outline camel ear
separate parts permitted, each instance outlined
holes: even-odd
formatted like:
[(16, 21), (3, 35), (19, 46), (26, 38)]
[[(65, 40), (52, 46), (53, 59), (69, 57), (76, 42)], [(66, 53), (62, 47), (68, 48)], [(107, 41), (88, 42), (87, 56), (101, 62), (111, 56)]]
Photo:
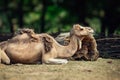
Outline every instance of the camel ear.
[(74, 26), (73, 24), (73, 29), (78, 30), (80, 30), (80, 25), (79, 24), (75, 24)]

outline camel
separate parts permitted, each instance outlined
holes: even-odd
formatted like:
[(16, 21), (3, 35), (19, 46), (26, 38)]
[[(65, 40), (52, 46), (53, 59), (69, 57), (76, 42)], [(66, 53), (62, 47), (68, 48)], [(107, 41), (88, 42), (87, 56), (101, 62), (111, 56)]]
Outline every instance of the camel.
[[(74, 25), (72, 29), (71, 30), (70, 42), (68, 46), (63, 46), (58, 43), (53, 37), (45, 33), (41, 34), (34, 34), (30, 35), (29, 33), (29, 36), (26, 32), (16, 36), (11, 39), (7, 41), (3, 42), (4, 44), (1, 48), (1, 44), (0, 46), (1, 50), (1, 54), (6, 54), (8, 57), (11, 63), (25, 63), (28, 64), (32, 63), (36, 63), (40, 62), (41, 63), (52, 64), (50, 63), (55, 64), (66, 64), (68, 61), (66, 59), (62, 59), (64, 58), (71, 57), (75, 53), (78, 48), (80, 49), (81, 47), (81, 41), (84, 37), (85, 35), (89, 35), (90, 33), (90, 31), (86, 29), (85, 28), (78, 25)], [(8, 63), (6, 64), (11, 64), (6, 62), (5, 62), (6, 60), (2, 59), (3, 55), (2, 57), (1, 55), (1, 59), (4, 60), (3, 62)], [(78, 40), (79, 42), (79, 47), (78, 44)]]
[(45, 40), (52, 43), (52, 46), (51, 51), (48, 52), (43, 55), (43, 61), (47, 63), (50, 63), (51, 62), (50, 59), (54, 60), (53, 61), (57, 59), (55, 58), (60, 59), (58, 58), (66, 59), (74, 55), (77, 50), (80, 49), (81, 49), (81, 45), (82, 43), (81, 42), (84, 38), (86, 36), (94, 32), (93, 31), (92, 29), (90, 30), (87, 28), (83, 27), (78, 24), (75, 24), (70, 32), (70, 43), (66, 46), (60, 45), (54, 38), (50, 36), (45, 34), (45, 36), (43, 33), (42, 37), (43, 36), (48, 39)]

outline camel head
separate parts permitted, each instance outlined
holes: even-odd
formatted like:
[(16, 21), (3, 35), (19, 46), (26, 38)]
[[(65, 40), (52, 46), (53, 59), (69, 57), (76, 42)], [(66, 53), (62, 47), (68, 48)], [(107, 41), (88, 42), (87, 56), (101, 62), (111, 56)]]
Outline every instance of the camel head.
[(70, 32), (70, 36), (75, 35), (77, 37), (79, 46), (79, 49), (81, 49), (81, 46), (82, 42), (81, 42), (84, 38), (85, 37), (89, 35), (94, 33), (94, 30), (92, 28), (88, 27), (84, 27), (78, 24), (74, 24), (76, 25), (73, 25), (73, 27)]
[(73, 27), (70, 33), (70, 35), (75, 35), (79, 37), (87, 36), (87, 35), (95, 33), (94, 32), (94, 30), (92, 28), (88, 27), (84, 27), (78, 24), (74, 24), (76, 25), (73, 25)]

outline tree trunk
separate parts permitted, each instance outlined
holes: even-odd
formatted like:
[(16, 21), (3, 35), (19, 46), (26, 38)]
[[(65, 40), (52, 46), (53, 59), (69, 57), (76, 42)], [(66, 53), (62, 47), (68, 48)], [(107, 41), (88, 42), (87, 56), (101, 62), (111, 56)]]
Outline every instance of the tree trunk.
[(20, 1), (18, 4), (18, 11), (17, 11), (19, 15), (19, 27), (22, 28), (23, 28), (23, 10), (22, 5), (23, 7), (23, 1), (21, 0)]
[(8, 19), (10, 27), (10, 31), (13, 35), (14, 33), (14, 29), (12, 23), (12, 18), (10, 14), (8, 12), (8, 2), (9, 4), (8, 0), (4, 0), (4, 7), (3, 11), (6, 15)]
[(43, 7), (42, 12), (41, 21), (41, 25), (40, 32), (44, 32), (45, 22), (45, 17), (47, 5), (46, 4), (46, 0), (42, 0)]
[(89, 26), (89, 24), (85, 21), (86, 15), (87, 17), (86, 12), (86, 0), (77, 0), (76, 2), (76, 6), (75, 6), (78, 11), (78, 23), (81, 23), (86, 26)]

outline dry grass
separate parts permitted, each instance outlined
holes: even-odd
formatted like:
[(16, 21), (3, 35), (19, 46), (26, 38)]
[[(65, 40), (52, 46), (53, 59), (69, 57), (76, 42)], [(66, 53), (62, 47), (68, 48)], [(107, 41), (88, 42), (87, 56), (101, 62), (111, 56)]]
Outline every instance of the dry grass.
[(37, 64), (31, 65), (8, 65), (0, 64), (0, 80), (120, 80), (120, 59), (105, 59), (99, 58), (98, 60), (93, 62), (87, 61), (69, 61), (69, 63), (64, 65), (41, 65)]

